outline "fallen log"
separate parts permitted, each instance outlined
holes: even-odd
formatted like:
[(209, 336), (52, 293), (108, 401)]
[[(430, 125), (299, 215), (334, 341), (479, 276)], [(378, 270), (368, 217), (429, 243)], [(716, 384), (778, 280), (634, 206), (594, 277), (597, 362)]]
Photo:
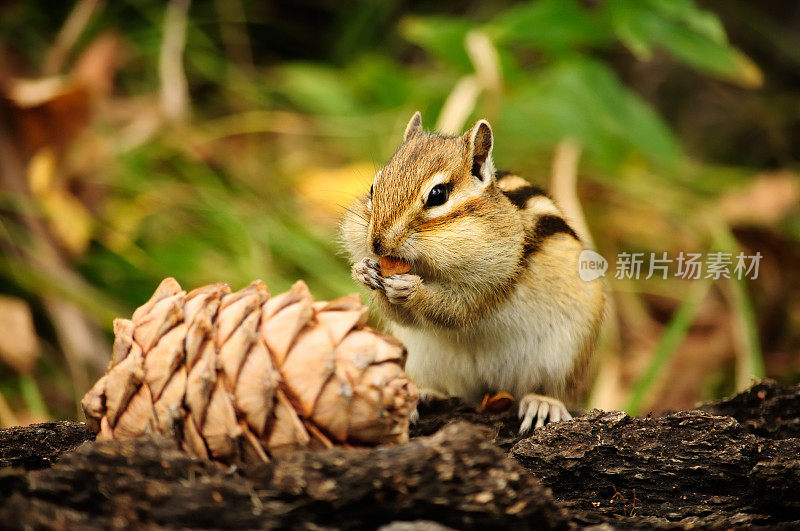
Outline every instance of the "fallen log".
[(512, 413), (484, 415), (453, 399), (436, 401), (421, 408), (421, 417), (408, 444), (352, 450), (338, 448), (317, 452), (297, 452), (277, 457), (271, 462), (244, 470), (188, 456), (164, 439), (93, 442), (91, 433), (80, 423), (51, 423), (0, 431), (0, 527), (102, 527), (143, 526), (239, 528), (313, 527), (356, 528), (472, 528), (492, 526), (504, 528), (574, 528), (605, 524), (622, 527), (666, 528), (763, 526), (800, 527), (800, 440), (797, 429), (800, 409), (800, 386), (789, 387), (766, 381), (733, 398), (703, 406), (700, 410), (678, 411), (655, 417), (632, 417), (620, 412), (592, 411), (569, 422), (558, 423), (535, 431), (531, 437), (520, 440), (515, 433), (519, 422)]
[(19, 468), (6, 469), (0, 476), (0, 527), (15, 527), (21, 524), (36, 527), (108, 527), (147, 526), (244, 528), (309, 527), (313, 525), (357, 529), (376, 527), (399, 520), (428, 520), (459, 528), (498, 525), (506, 527), (567, 528), (568, 515), (537, 480), (490, 442), (481, 427), (458, 422), (431, 436), (398, 446), (353, 450), (335, 449), (319, 452), (293, 452), (247, 471), (221, 467), (212, 462), (188, 456), (164, 438), (90, 443), (64, 455), (53, 468), (28, 472)]

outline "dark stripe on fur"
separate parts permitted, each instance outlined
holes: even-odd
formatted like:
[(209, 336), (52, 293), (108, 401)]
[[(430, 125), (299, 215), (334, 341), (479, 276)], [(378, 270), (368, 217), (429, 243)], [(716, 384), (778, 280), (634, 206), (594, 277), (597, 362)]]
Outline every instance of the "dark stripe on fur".
[[(525, 209), (528, 199), (535, 196), (547, 196), (547, 193), (542, 189), (536, 186), (529, 184), (527, 184), (512, 190), (503, 190), (504, 195), (519, 209), (521, 210)], [(507, 176), (517, 176), (513, 172), (505, 171), (496, 171), (496, 179), (498, 183)]]
[(489, 211), (486, 198), (480, 197), (476, 197), (466, 201), (453, 209), (452, 211), (439, 217), (428, 220), (416, 226), (417, 230), (421, 232), (435, 228), (446, 224), (454, 220), (465, 216), (480, 217), (486, 215)]
[(527, 202), (531, 197), (538, 196), (546, 196), (546, 193), (541, 189), (532, 185), (527, 185), (508, 191), (503, 191), (504, 195), (520, 210), (525, 209)]
[(568, 225), (564, 219), (559, 216), (553, 215), (543, 215), (537, 221), (535, 228), (531, 231), (526, 232), (523, 253), (523, 259), (526, 260), (531, 255), (537, 252), (541, 249), (542, 244), (547, 238), (556, 234), (567, 234), (579, 241), (578, 236), (572, 228)]

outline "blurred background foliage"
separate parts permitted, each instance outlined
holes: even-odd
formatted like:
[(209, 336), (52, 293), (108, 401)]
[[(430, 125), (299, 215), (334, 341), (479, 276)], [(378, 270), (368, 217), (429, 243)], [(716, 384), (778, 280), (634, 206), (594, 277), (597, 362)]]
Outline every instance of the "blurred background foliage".
[[(174, 276), (187, 288), (222, 280), (237, 288), (261, 277), (275, 294), (303, 277), (318, 298), (331, 298), (355, 290), (336, 239), (336, 220), (352, 197), (366, 190), (375, 170), (390, 157), (413, 110), (421, 109), (426, 127), (456, 133), (483, 116), (494, 125), (496, 162), (550, 188), (574, 218), (583, 218), (594, 247), (611, 261), (609, 317), (601, 340), (598, 376), (589, 405), (641, 413), (686, 406), (747, 386), (753, 377), (768, 376), (792, 382), (800, 378), (800, 183), (796, 175), (800, 145), (800, 5), (789, 1), (685, 0), (391, 1), (296, 1), (80, 0), (70, 3), (0, 1), (0, 427), (50, 418), (80, 418), (77, 401), (109, 361), (112, 318), (131, 315), (164, 276)], [(759, 278), (754, 281), (618, 280), (611, 275), (618, 252), (706, 252), (715, 250), (763, 254)]]

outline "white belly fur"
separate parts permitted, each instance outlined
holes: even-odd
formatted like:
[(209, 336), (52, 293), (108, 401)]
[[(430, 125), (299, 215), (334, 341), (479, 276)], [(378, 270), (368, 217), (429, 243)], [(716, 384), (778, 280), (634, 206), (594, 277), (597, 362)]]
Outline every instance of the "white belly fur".
[(484, 393), (509, 392), (518, 400), (528, 393), (542, 393), (557, 397), (563, 392), (566, 378), (572, 370), (580, 349), (585, 345), (591, 314), (582, 297), (565, 297), (555, 304), (552, 298), (547, 302), (535, 288), (523, 294), (519, 289), (499, 308), (472, 330), (444, 330), (440, 328), (413, 328), (392, 323), (392, 332), (408, 349), (406, 372), (421, 389), (429, 389), (453, 396), (458, 396), (472, 403), (480, 403)]

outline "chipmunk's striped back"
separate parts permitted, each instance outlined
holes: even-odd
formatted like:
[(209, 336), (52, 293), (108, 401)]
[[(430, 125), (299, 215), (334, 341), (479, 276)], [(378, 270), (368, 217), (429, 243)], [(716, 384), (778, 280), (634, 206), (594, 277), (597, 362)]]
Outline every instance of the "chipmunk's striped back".
[(556, 235), (566, 235), (580, 242), (579, 238), (574, 230), (569, 226), (562, 213), (547, 193), (542, 189), (530, 183), (522, 177), (507, 171), (497, 171), (497, 186), (513, 205), (520, 210), (523, 217), (525, 229), (525, 238), (522, 259), (525, 264), (530, 257), (541, 250), (544, 242), (549, 238)]

